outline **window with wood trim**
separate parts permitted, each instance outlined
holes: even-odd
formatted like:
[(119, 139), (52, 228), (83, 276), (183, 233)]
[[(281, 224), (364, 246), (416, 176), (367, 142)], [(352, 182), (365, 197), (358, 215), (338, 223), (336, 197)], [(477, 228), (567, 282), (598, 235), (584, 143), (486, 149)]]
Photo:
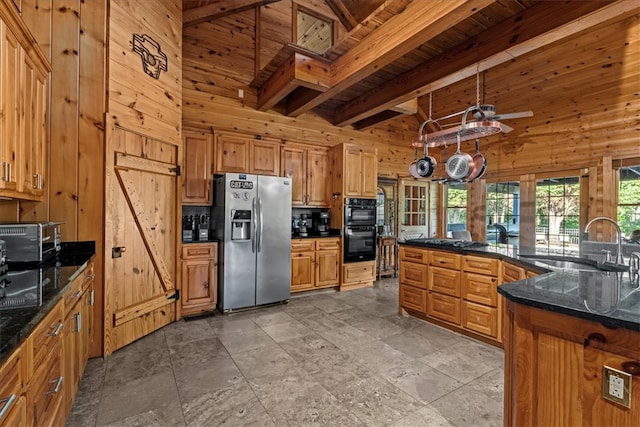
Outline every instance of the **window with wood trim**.
[(580, 184), (578, 175), (565, 177), (538, 179), (536, 185), (536, 248), (543, 248), (550, 254), (577, 256), (579, 254), (580, 234)]
[(299, 4), (293, 3), (293, 14), (294, 24), (292, 27), (293, 32), (292, 39), (296, 44), (317, 53), (321, 54), (325, 52), (334, 45), (336, 36), (335, 34), (336, 28), (335, 22), (331, 19), (306, 8), (300, 6)]
[(452, 237), (452, 232), (466, 230), (467, 228), (467, 187), (465, 183), (451, 183), (446, 186), (446, 199), (447, 237)]
[(520, 183), (517, 181), (506, 181), (487, 184), (486, 195), (486, 225), (487, 223), (486, 238), (489, 243), (499, 243), (517, 245), (519, 244), (520, 213)]
[[(618, 170), (618, 192), (617, 221), (625, 238), (631, 239), (632, 233), (636, 230), (640, 230), (640, 162), (636, 165), (621, 166)], [(637, 240), (634, 236), (633, 240)]]

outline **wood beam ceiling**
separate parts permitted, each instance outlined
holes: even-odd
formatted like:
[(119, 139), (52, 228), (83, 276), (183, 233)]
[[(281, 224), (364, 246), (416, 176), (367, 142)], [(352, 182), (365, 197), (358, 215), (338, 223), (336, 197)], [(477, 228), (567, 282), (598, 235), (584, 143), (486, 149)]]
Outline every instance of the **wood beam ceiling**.
[(356, 19), (351, 13), (342, 0), (325, 0), (326, 4), (328, 5), (338, 18), (344, 27), (349, 31), (353, 30), (359, 23)]
[(360, 128), (359, 122), (370, 124), (373, 117), (404, 101), (421, 96), (474, 75), (477, 71), (483, 71), (588, 28), (631, 11), (637, 8), (637, 2), (621, 0), (616, 2), (609, 1), (561, 2), (541, 2), (448, 51), (400, 75), (342, 106), (336, 113), (334, 124), (338, 126), (353, 124)]
[(200, 7), (189, 9), (183, 11), (183, 27), (190, 26), (247, 10), (264, 5), (275, 2), (280, 0), (213, 0), (211, 3)]
[[(476, 0), (472, 2), (461, 0), (449, 0), (437, 3), (422, 1), (415, 1), (409, 4), (403, 12), (393, 17), (344, 54), (330, 64), (329, 72), (331, 80), (328, 88), (321, 92), (317, 92), (317, 96), (311, 97), (308, 91), (303, 94), (303, 98), (297, 98), (293, 93), (287, 101), (287, 115), (296, 117), (314, 108), (385, 66), (477, 12), (496, 0)], [(286, 96), (290, 91), (292, 74), (287, 68), (291, 66), (292, 57), (259, 89), (263, 96), (259, 96), (258, 109), (264, 112), (281, 100), (276, 97)], [(314, 72), (308, 70), (303, 73), (311, 80), (314, 80)], [(318, 67), (315, 68), (324, 75), (315, 77), (324, 82), (325, 72)], [(406, 99), (393, 105), (397, 105), (408, 100)]]

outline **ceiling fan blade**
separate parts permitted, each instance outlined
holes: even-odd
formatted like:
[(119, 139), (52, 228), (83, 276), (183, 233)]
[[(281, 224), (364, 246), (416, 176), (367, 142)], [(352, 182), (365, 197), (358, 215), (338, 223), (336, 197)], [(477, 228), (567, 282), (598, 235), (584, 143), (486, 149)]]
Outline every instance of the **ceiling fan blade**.
[(505, 123), (500, 123), (500, 125), (502, 133), (508, 133), (514, 130), (513, 128), (509, 126), (504, 124)]
[(495, 115), (493, 118), (495, 120), (516, 119), (515, 118), (531, 117), (534, 115), (532, 111), (524, 111), (522, 112), (518, 112), (502, 114)]

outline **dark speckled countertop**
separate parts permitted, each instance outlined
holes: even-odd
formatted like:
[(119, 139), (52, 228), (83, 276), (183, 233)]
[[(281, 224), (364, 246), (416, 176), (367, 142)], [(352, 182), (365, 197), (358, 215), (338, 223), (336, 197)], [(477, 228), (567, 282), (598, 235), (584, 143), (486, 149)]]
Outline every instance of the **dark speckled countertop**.
[[(42, 278), (45, 285), (39, 287), (41, 294), (38, 304), (32, 304), (28, 307), (4, 307), (0, 305), (0, 364), (11, 351), (25, 339), (41, 320), (56, 304), (62, 297), (70, 284), (86, 267), (89, 260), (95, 255), (95, 242), (63, 242), (61, 251), (56, 259), (38, 267), (25, 266), (18, 264), (10, 264), (8, 276), (9, 280), (17, 274), (27, 274), (31, 277)], [(46, 278), (52, 278), (49, 282)]]
[[(498, 292), (506, 298), (517, 303), (597, 322), (611, 328), (622, 328), (640, 332), (640, 289), (632, 286), (627, 273), (618, 273), (581, 271), (556, 268), (551, 269), (544, 264), (520, 256), (520, 249), (511, 245), (497, 244), (482, 247), (460, 248), (437, 244), (412, 242), (399, 242), (404, 245), (457, 252), (463, 254), (480, 255), (502, 259), (540, 273), (539, 275), (531, 278), (505, 284), (498, 287)], [(522, 248), (523, 254), (532, 254), (532, 252)]]

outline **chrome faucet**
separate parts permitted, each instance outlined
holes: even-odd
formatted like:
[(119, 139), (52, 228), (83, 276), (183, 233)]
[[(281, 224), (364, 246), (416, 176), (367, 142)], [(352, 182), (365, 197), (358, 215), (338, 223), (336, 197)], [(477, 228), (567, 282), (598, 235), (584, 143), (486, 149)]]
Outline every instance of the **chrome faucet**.
[(612, 219), (608, 217), (595, 217), (586, 224), (583, 236), (583, 240), (588, 240), (589, 236), (589, 230), (591, 226), (594, 222), (601, 221), (605, 221), (611, 223), (615, 227), (617, 234), (617, 239), (618, 251), (616, 259), (616, 264), (624, 264), (622, 246), (622, 241), (623, 239), (622, 232), (617, 222)]

